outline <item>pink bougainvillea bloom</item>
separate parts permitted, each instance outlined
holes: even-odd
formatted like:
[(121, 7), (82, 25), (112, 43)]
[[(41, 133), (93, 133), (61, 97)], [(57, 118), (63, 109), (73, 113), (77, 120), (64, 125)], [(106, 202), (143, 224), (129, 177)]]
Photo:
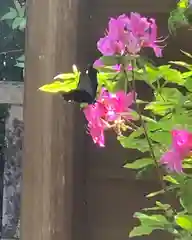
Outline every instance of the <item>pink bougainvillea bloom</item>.
[(130, 17), (128, 21), (127, 20), (127, 24), (126, 26), (128, 31), (129, 31), (133, 32), (135, 36), (142, 37), (145, 35), (146, 31), (150, 26), (150, 24), (147, 19), (148, 18), (142, 17), (141, 16), (141, 15), (137, 13), (132, 13), (134, 12), (130, 13)]
[(103, 126), (98, 126), (100, 125), (95, 126), (91, 125), (88, 125), (89, 131), (90, 134), (92, 138), (94, 143), (99, 145), (100, 147), (104, 147), (105, 145), (104, 129)]
[(104, 141), (104, 131), (105, 125), (103, 121), (102, 122), (102, 117), (104, 116), (106, 111), (104, 106), (101, 104), (97, 102), (95, 104), (87, 105), (89, 106), (85, 107), (83, 111), (88, 122), (88, 130), (94, 142), (98, 144), (98, 145), (102, 147), (105, 146)]
[(102, 89), (101, 93), (98, 99), (98, 102), (103, 103), (107, 111), (106, 112), (105, 117), (107, 121), (114, 121), (120, 118), (121, 117), (128, 119), (133, 119), (133, 118), (131, 114), (131, 110), (129, 107), (133, 104), (134, 100), (134, 92), (131, 92), (127, 94), (123, 91), (120, 91), (116, 93), (109, 93), (106, 89)]
[(127, 42), (126, 48), (128, 52), (129, 53), (135, 55), (140, 52), (142, 45), (140, 39), (131, 32), (129, 34), (129, 38)]
[(160, 161), (162, 164), (166, 164), (169, 169), (173, 171), (180, 172), (182, 172), (182, 162), (185, 158), (189, 156), (192, 149), (192, 133), (186, 130), (178, 130), (174, 129), (176, 130), (172, 130), (171, 135), (172, 133), (172, 144), (170, 150), (169, 150), (164, 154), (160, 160)]
[(116, 124), (116, 120), (119, 123), (123, 121), (129, 120), (133, 120), (132, 114), (132, 110), (129, 108), (132, 104), (134, 101), (134, 92), (131, 92), (127, 94), (123, 91), (120, 91), (116, 93), (110, 93), (104, 88), (102, 88), (100, 95), (97, 100), (95, 104), (89, 105), (84, 108), (84, 113), (86, 118), (88, 122), (88, 131), (92, 138), (95, 143), (102, 147), (105, 146), (104, 131), (110, 128), (115, 124)]
[(125, 49), (125, 44), (122, 42), (118, 40), (115, 40), (109, 36), (107, 36), (105, 37), (100, 39), (97, 43), (97, 47), (100, 52), (104, 55), (106, 56), (117, 55), (122, 55), (124, 53)]
[(139, 53), (141, 49), (145, 47), (149, 47), (153, 49), (157, 57), (162, 57), (162, 48), (157, 45), (157, 26), (154, 18), (148, 19), (137, 13), (131, 13), (129, 17), (124, 14), (115, 19), (116, 18), (111, 18), (109, 22), (107, 31), (106, 32), (106, 36), (98, 41), (97, 46), (98, 50), (104, 55), (108, 56), (117, 54), (120, 55), (132, 54), (134, 55)]
[(103, 38), (100, 39), (97, 43), (97, 47), (98, 49), (103, 55), (108, 56), (117, 54), (119, 55), (123, 55), (125, 52), (126, 45), (126, 41), (125, 24), (125, 20), (127, 19), (126, 15), (120, 15), (117, 19), (113, 18), (111, 18), (108, 24), (108, 26), (107, 35)]
[(151, 18), (150, 21), (151, 23), (148, 30), (147, 32), (146, 30), (145, 39), (143, 43), (144, 48), (145, 47), (149, 47), (153, 49), (155, 53), (156, 56), (158, 57), (162, 57), (162, 47), (158, 46), (157, 43), (158, 42), (157, 39), (157, 26), (155, 20), (156, 19)]

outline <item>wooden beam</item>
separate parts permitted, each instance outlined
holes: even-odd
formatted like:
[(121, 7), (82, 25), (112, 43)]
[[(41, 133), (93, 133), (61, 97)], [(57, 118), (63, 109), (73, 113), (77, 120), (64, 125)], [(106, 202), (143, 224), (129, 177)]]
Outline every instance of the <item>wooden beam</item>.
[[(24, 123), (25, 127), (24, 138), (23, 181), (22, 195), (21, 218), (21, 239), (34, 240), (72, 240), (72, 234), (73, 226), (77, 226), (77, 221), (74, 222), (74, 195), (75, 184), (78, 178), (74, 177), (74, 162), (78, 155), (78, 159), (83, 159), (81, 155), (84, 151), (79, 150), (83, 145), (83, 135), (82, 130), (78, 130), (77, 120), (79, 119), (79, 107), (68, 104), (64, 104), (62, 98), (58, 96), (53, 96), (36, 90), (42, 85), (51, 81), (54, 76), (60, 72), (67, 71), (71, 71), (72, 64), (77, 62), (78, 52), (78, 27), (81, 23), (81, 19), (78, 18), (79, 10), (83, 8), (84, 0), (29, 0), (27, 8), (28, 10), (28, 19), (26, 39), (26, 66), (25, 81), (24, 104)], [(77, 148), (76, 139), (81, 138), (81, 142)], [(84, 239), (82, 235), (77, 239)], [(79, 197), (83, 203), (83, 197)], [(79, 128), (83, 129), (81, 125)]]
[(10, 82), (0, 81), (0, 104), (4, 104), (5, 103), (15, 105), (22, 105), (23, 103), (23, 98), (24, 86), (23, 82)]

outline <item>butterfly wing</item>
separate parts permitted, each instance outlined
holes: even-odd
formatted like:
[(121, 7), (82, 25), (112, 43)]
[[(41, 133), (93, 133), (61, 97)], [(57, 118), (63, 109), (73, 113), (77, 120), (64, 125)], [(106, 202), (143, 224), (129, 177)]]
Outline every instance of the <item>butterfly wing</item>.
[(94, 66), (90, 65), (87, 70), (86, 72), (81, 73), (78, 86), (77, 89), (71, 91), (63, 94), (63, 98), (67, 101), (70, 101), (80, 103), (86, 103), (91, 104), (94, 102), (96, 95), (98, 83), (97, 80), (97, 70), (92, 67)]

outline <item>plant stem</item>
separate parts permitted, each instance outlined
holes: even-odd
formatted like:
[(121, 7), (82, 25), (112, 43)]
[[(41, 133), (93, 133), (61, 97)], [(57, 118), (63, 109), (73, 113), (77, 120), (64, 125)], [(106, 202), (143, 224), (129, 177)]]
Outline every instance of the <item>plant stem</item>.
[(156, 167), (157, 173), (163, 190), (166, 191), (166, 186), (163, 180), (163, 175), (160, 170), (157, 159), (156, 158), (153, 148), (153, 146), (149, 137), (145, 123), (142, 117), (142, 116), (138, 103), (136, 101), (136, 89), (135, 80), (134, 69), (135, 63), (134, 65), (134, 60), (131, 61), (132, 71), (132, 88), (134, 91), (134, 98), (137, 110), (138, 116), (139, 114), (139, 119), (141, 123), (141, 125), (144, 131), (144, 134), (148, 143), (151, 156), (153, 160)]

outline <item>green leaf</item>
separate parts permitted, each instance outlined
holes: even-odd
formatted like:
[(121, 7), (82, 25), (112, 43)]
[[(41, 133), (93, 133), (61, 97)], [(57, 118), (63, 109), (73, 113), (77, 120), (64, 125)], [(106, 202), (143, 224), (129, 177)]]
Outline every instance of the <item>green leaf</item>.
[(12, 24), (12, 28), (15, 29), (19, 27), (20, 27), (21, 22), (22, 24), (23, 18), (17, 17), (16, 17), (13, 22)]
[(8, 20), (15, 19), (17, 16), (17, 12), (14, 8), (10, 8), (10, 11), (1, 17), (1, 20)]
[(132, 60), (135, 59), (135, 56), (126, 55), (126, 56), (115, 55), (113, 56), (103, 56), (98, 60), (101, 62), (102, 62), (104, 66), (113, 66), (119, 64), (126, 64)]
[(183, 54), (190, 58), (192, 58), (192, 55), (189, 53), (182, 50), (180, 50)]
[(132, 149), (137, 149), (139, 151), (145, 153), (143, 152), (147, 152), (149, 151), (149, 147), (147, 142), (146, 139), (141, 139), (135, 138), (134, 141), (132, 137), (121, 136), (119, 137), (118, 138), (118, 139), (123, 147), (125, 148)]
[(170, 210), (171, 205), (169, 204), (164, 204), (158, 201), (156, 201), (156, 205), (162, 210), (167, 211), (169, 208)]
[(142, 223), (142, 221), (147, 221), (148, 225), (164, 226), (165, 224), (169, 224), (169, 222), (166, 218), (166, 217), (160, 214), (157, 214), (149, 215), (138, 212), (137, 211), (134, 215), (134, 217), (139, 219)]
[(156, 196), (160, 194), (164, 194), (166, 192), (164, 190), (160, 190), (155, 192), (150, 193), (147, 195), (145, 196), (148, 198), (150, 198)]
[(189, 5), (189, 0), (180, 0), (177, 4), (178, 9), (179, 8), (186, 9)]
[(70, 79), (68, 80), (67, 80), (63, 82), (59, 81), (55, 81), (49, 84), (44, 85), (38, 89), (41, 91), (52, 93), (67, 92), (68, 92), (77, 88), (78, 84), (78, 82), (74, 79)]
[(181, 227), (186, 230), (192, 232), (192, 216), (186, 215), (177, 215), (175, 219), (176, 223)]
[(177, 108), (183, 104), (185, 99), (181, 92), (178, 89), (174, 88), (162, 88), (160, 92), (155, 92), (155, 101), (152, 102), (147, 105), (146, 105), (145, 109), (147, 110), (151, 110), (154, 114), (158, 115), (163, 116), (170, 112), (175, 108)]
[(75, 64), (73, 67), (73, 72), (75, 73), (68, 73), (60, 74), (55, 77), (54, 78), (55, 81), (51, 83), (44, 85), (38, 89), (41, 91), (52, 93), (67, 92), (68, 92), (77, 88), (79, 82), (79, 78), (81, 73), (77, 70)]
[(158, 201), (156, 201), (156, 206), (155, 207), (145, 208), (142, 210), (147, 211), (157, 211), (161, 210), (165, 211), (165, 212), (171, 208), (171, 205), (167, 204), (164, 204)]
[(54, 77), (55, 80), (59, 79), (64, 81), (67, 80), (71, 80), (76, 78), (76, 75), (73, 73), (63, 73), (65, 74), (60, 74)]
[(129, 233), (129, 236), (130, 238), (133, 237), (147, 235), (149, 235), (153, 232), (151, 231), (158, 229), (155, 227), (143, 225), (140, 226), (134, 227), (132, 231)]
[(179, 66), (186, 68), (190, 70), (192, 70), (192, 65), (189, 64), (185, 62), (181, 61), (170, 61), (168, 62), (176, 65)]
[(23, 18), (21, 22), (20, 21), (19, 30), (21, 31), (25, 29), (26, 27), (26, 18)]
[(150, 102), (152, 103), (147, 104), (145, 108), (145, 110), (150, 110), (155, 114), (157, 115), (164, 116), (171, 111), (174, 107), (172, 103), (155, 102), (154, 102)]
[(25, 60), (25, 55), (24, 54), (22, 55), (21, 56), (17, 58), (17, 62), (18, 61), (24, 62)]
[(192, 158), (188, 158), (184, 159), (184, 161), (182, 162), (182, 166), (184, 169), (188, 169), (192, 168)]
[(167, 176), (163, 176), (163, 180), (164, 180), (171, 183), (175, 184), (179, 184), (179, 183), (176, 179), (169, 175), (165, 175)]
[(160, 92), (155, 92), (155, 95), (156, 101), (172, 103), (177, 104), (183, 97), (183, 95), (178, 89), (174, 88), (170, 88), (164, 87), (166, 88), (162, 88)]
[(25, 63), (23, 62), (17, 62), (15, 65), (16, 67), (23, 68), (25, 67)]
[(168, 82), (176, 83), (180, 85), (183, 85), (184, 83), (184, 78), (183, 80), (181, 72), (175, 69), (171, 69), (170, 66), (171, 65), (164, 65), (159, 67), (159, 72), (164, 80)]
[(188, 91), (192, 92), (192, 78), (190, 77), (188, 78), (187, 78), (184, 85), (187, 89)]
[(14, 4), (16, 9), (18, 13), (22, 12), (23, 7), (21, 5), (18, 0), (14, 0)]
[(20, 7), (19, 9), (17, 9), (19, 16), (19, 17), (24, 18), (25, 12), (25, 6)]
[(183, 204), (183, 205), (188, 212), (188, 213), (192, 214), (192, 193), (191, 189), (192, 183), (192, 179), (187, 179), (189, 180), (184, 181), (183, 185), (182, 183), (180, 187), (181, 188), (180, 193), (180, 197)]
[(135, 169), (140, 169), (146, 167), (146, 166), (154, 164), (153, 160), (150, 158), (140, 158), (142, 159), (138, 159), (131, 163), (128, 163), (124, 165), (124, 168)]
[[(156, 81), (161, 78), (158, 68), (157, 68), (152, 65), (147, 64), (146, 66), (145, 64), (145, 69), (143, 70), (142, 71), (143, 74), (146, 82), (150, 84), (150, 85)], [(142, 78), (143, 80), (143, 77)]]
[(170, 132), (159, 130), (161, 131), (149, 132), (149, 134), (150, 138), (154, 141), (162, 144), (163, 145), (167, 145), (167, 146), (171, 144), (171, 137)]
[[(184, 79), (188, 78), (192, 76), (192, 71), (188, 71), (183, 73), (182, 74), (182, 78)], [(184, 83), (184, 85), (185, 85), (185, 84)]]

